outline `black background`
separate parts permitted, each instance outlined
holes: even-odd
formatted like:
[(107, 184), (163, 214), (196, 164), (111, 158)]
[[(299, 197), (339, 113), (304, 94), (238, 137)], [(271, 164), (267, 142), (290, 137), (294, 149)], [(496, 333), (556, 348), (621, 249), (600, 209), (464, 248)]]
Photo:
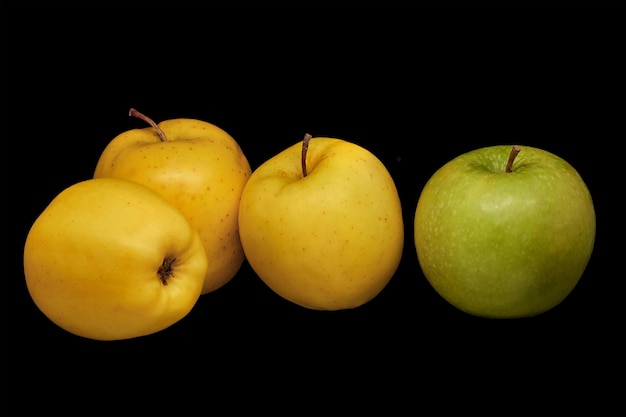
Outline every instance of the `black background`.
[[(302, 414), (625, 415), (624, 212), (624, 2), (347, 2), (323, 3), (115, 2), (39, 3), (4, 1), (2, 5), (2, 113), (5, 227), (2, 338), (2, 414)], [(25, 288), (21, 254), (28, 228), (52, 198), (65, 187), (90, 177), (101, 150), (117, 133), (146, 124), (127, 115), (132, 106), (156, 120), (183, 117), (198, 118), (221, 126), (239, 142), (253, 168), (309, 133), (346, 139), (368, 148), (384, 162), (395, 179), (403, 206), (406, 229), (403, 261), (390, 283), (373, 301), (357, 309), (330, 313), (305, 310), (281, 299), (262, 284), (246, 263), (227, 286), (202, 297), (189, 315), (170, 328), (145, 338), (105, 343), (78, 338), (51, 324), (33, 304)], [(577, 287), (559, 306), (537, 317), (517, 320), (487, 320), (470, 316), (451, 307), (429, 286), (418, 265), (412, 234), (414, 210), (422, 187), (435, 170), (453, 157), (478, 147), (514, 143), (540, 147), (567, 159), (585, 179), (596, 205), (597, 233), (593, 255)]]

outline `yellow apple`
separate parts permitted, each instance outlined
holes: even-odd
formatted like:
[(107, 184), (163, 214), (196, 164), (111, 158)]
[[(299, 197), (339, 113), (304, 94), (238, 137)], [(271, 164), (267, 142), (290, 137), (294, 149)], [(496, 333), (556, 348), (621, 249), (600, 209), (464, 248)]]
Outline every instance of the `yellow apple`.
[(242, 193), (239, 215), (240, 235), (246, 258), (257, 275), (277, 294), (300, 306), (317, 310), (338, 310), (358, 307), (373, 299), (386, 286), (399, 266), (404, 242), (404, 230), (401, 206), (395, 183), (383, 163), (373, 154), (359, 145), (341, 139), (322, 137), (312, 138), (307, 134), (302, 142), (294, 144), (263, 163), (253, 172)]
[(199, 236), (180, 211), (155, 192), (134, 182), (116, 179), (89, 179), (66, 188), (57, 195), (34, 222), (26, 238), (23, 257), (25, 278), (28, 290), (37, 307), (54, 323), (73, 334), (97, 340), (118, 340), (148, 335), (167, 328), (187, 315), (200, 297), (207, 266), (206, 256)]
[(204, 246), (208, 262), (208, 268), (203, 289), (203, 295), (224, 286), (239, 270), (245, 258), (238, 233), (238, 210), (242, 190), (251, 173), (251, 168), (239, 145), (227, 132), (212, 124), (200, 120), (183, 118), (164, 121), (158, 124), (133, 108), (129, 114), (148, 122), (151, 127), (126, 131), (115, 137), (104, 149), (95, 167), (94, 178), (109, 177), (131, 180), (144, 185), (158, 192), (182, 212), (199, 234)]

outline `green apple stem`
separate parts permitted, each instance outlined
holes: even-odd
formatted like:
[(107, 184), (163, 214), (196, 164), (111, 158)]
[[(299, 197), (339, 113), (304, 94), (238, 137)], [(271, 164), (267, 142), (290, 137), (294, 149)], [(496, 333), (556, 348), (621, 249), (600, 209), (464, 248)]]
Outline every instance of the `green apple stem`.
[(505, 170), (508, 173), (512, 172), (512, 169), (513, 163), (516, 157), (520, 151), (520, 147), (518, 145), (514, 145), (511, 150), (507, 163)]
[(306, 133), (303, 140), (302, 145), (302, 153), (301, 160), (303, 177), (307, 177), (306, 157), (310, 140), (313, 137), (308, 133)]
[(154, 121), (142, 113), (133, 108), (131, 108), (129, 112), (129, 116), (137, 117), (138, 118), (148, 123), (155, 129), (157, 134), (162, 142), (166, 142), (167, 138), (163, 131), (160, 128)]

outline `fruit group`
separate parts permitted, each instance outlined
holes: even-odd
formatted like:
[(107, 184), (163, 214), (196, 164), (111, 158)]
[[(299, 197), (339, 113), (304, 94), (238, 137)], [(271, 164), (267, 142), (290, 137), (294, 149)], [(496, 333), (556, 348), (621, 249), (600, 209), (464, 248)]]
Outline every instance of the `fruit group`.
[(357, 307), (371, 300), (386, 286), (398, 267), (402, 253), (404, 238), (402, 212), (399, 197), (393, 180), (383, 163), (369, 151), (354, 143), (339, 139), (306, 135), (304, 140), (289, 147), (263, 163), (253, 172), (242, 193), (239, 217), (241, 239), (248, 262), (257, 274), (271, 289), (284, 298), (306, 308), (320, 310), (337, 310)]
[(590, 192), (577, 171), (565, 160), (547, 151), (527, 146), (492, 146), (475, 150), (459, 156), (447, 163), (434, 173), (421, 192), (416, 209), (414, 222), (415, 244), (420, 266), (431, 285), (447, 301), (461, 310), (477, 316), (493, 318), (514, 318), (534, 316), (555, 307), (573, 290), (585, 270), (592, 253), (595, 235), (595, 212)]
[(171, 119), (157, 124), (134, 108), (129, 113), (142, 119), (152, 126), (126, 131), (115, 137), (102, 152), (95, 169), (94, 178), (110, 177), (131, 180), (155, 190), (181, 211), (199, 234), (204, 246), (208, 264), (203, 291), (203, 295), (223, 286), (234, 277), (244, 261), (244, 255), (238, 232), (238, 210), (242, 190), (251, 173), (251, 168), (239, 145), (227, 132), (212, 124), (194, 119)]
[(98, 340), (120, 340), (147, 335), (167, 328), (187, 315), (200, 296), (207, 267), (207, 262), (202, 243), (197, 233), (178, 210), (152, 190), (133, 182), (116, 179), (91, 179), (71, 185), (56, 196), (33, 223), (26, 238), (23, 257), (25, 278), (28, 290), (37, 307), (52, 321), (62, 328), (76, 335)]

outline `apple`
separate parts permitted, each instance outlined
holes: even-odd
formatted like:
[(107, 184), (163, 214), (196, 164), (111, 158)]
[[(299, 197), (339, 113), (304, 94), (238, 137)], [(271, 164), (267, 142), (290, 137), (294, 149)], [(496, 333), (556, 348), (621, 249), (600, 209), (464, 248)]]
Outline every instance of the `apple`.
[(163, 330), (185, 317), (193, 307), (201, 294), (207, 267), (207, 261), (200, 237), (180, 211), (155, 192), (142, 185), (126, 180), (104, 178), (86, 180), (70, 186), (59, 193), (35, 220), (27, 234), (23, 256), (24, 271), (27, 288), (36, 306), (53, 322), (70, 333), (95, 340), (119, 340), (144, 336)]
[(414, 239), (419, 263), (425, 276), (437, 293), (458, 309), (475, 316), (490, 318), (518, 318), (534, 316), (546, 312), (561, 303), (577, 285), (591, 257), (595, 236), (595, 213), (591, 195), (579, 173), (565, 160), (547, 151), (529, 146), (503, 146), (480, 148), (458, 156), (439, 168), (426, 183), (418, 199), (414, 222)]
[(156, 191), (181, 211), (199, 234), (204, 246), (209, 266), (203, 288), (203, 294), (217, 290), (231, 280), (239, 270), (245, 258), (238, 233), (238, 210), (242, 190), (251, 173), (251, 168), (240, 146), (227, 132), (212, 124), (199, 120), (182, 118), (163, 121), (158, 124), (133, 108), (129, 114), (150, 123), (150, 127), (129, 130), (113, 138), (104, 149), (95, 167), (94, 178), (111, 177), (135, 181)]
[(239, 221), (241, 240), (248, 263), (265, 284), (283, 298), (305, 308), (316, 310), (340, 310), (358, 307), (373, 299), (389, 282), (399, 265), (403, 249), (404, 233), (401, 205), (394, 181), (381, 161), (369, 151), (358, 145), (341, 139), (324, 137), (312, 137), (308, 133), (303, 140), (283, 150), (256, 168), (244, 188), (240, 202)]

